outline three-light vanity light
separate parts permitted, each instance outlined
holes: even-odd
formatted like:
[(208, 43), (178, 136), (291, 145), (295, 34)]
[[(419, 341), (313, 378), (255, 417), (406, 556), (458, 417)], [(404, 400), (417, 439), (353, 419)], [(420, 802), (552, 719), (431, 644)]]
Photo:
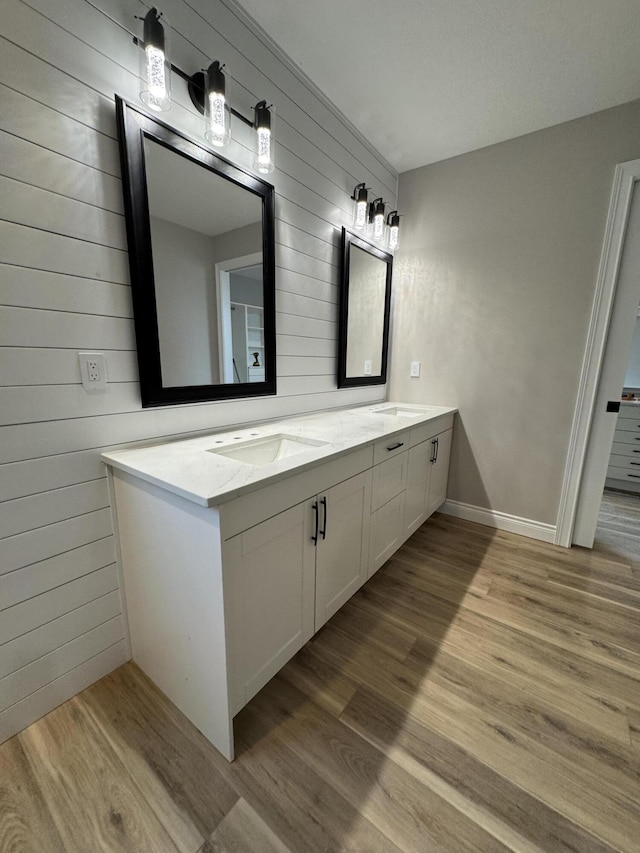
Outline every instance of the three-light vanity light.
[(385, 217), (385, 203), (381, 196), (369, 202), (367, 187), (365, 183), (358, 183), (355, 188), (352, 197), (354, 203), (353, 228), (363, 233), (366, 237), (392, 251), (399, 246), (399, 233), (400, 215), (397, 210), (393, 210)]
[(143, 19), (143, 42), (134, 37), (134, 41), (142, 47), (140, 66), (141, 89), (139, 98), (153, 111), (167, 111), (171, 105), (171, 70), (185, 80), (193, 104), (204, 117), (204, 136), (213, 147), (226, 147), (232, 139), (231, 122), (232, 115), (254, 130), (254, 169), (261, 174), (268, 174), (274, 170), (274, 109), (265, 100), (259, 101), (254, 108), (254, 117), (250, 120), (229, 105), (229, 71), (224, 64), (216, 60), (205, 70), (188, 75), (170, 62), (170, 29), (164, 16), (153, 6)]

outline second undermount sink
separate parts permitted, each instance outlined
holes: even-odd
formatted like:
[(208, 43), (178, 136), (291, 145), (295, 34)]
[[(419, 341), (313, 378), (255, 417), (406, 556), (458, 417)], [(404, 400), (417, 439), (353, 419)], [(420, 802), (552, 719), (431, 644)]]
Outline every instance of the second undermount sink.
[(374, 413), (394, 416), (411, 418), (426, 414), (425, 408), (423, 409), (408, 407), (391, 406), (374, 410)]
[(284, 434), (277, 434), (243, 441), (219, 448), (208, 448), (209, 452), (251, 465), (264, 465), (279, 461), (300, 453), (308, 451), (315, 447), (326, 446), (328, 442)]

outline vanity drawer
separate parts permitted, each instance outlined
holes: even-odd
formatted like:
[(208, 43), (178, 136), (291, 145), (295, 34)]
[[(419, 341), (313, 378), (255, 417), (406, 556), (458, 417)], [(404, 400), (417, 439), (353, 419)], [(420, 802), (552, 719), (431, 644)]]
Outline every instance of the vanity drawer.
[(374, 446), (374, 455), (373, 464), (376, 465), (385, 461), (407, 450), (410, 442), (411, 431), (407, 430), (396, 434), (377, 442)]
[(453, 414), (448, 414), (423, 424), (417, 426), (412, 429), (410, 435), (410, 443), (411, 447), (421, 443), (453, 427), (454, 418)]
[(372, 471), (372, 489), (371, 512), (374, 512), (406, 489), (408, 457), (408, 453), (405, 451), (375, 466)]

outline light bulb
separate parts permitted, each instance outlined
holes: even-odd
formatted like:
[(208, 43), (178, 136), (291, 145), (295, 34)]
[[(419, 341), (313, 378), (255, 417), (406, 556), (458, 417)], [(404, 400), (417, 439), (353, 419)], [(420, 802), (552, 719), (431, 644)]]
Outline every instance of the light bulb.
[(267, 174), (273, 171), (274, 167), (273, 136), (273, 117), (272, 110), (268, 108), (265, 101), (260, 101), (255, 108), (254, 128), (255, 148), (254, 167), (259, 174)]
[(141, 54), (140, 75), (142, 79), (140, 98), (149, 108), (155, 111), (162, 111), (170, 109), (170, 64), (167, 45), (168, 37), (168, 29), (165, 20), (163, 26), (156, 8), (152, 7), (144, 18), (144, 31), (143, 42), (144, 50)]
[(223, 72), (223, 65), (218, 61), (213, 61), (206, 72), (205, 85), (205, 137), (213, 146), (220, 147), (228, 145), (231, 139), (230, 110), (227, 97), (227, 82), (228, 72)]
[(207, 137), (212, 144), (218, 146), (223, 146), (225, 142), (225, 97), (221, 93), (214, 92), (209, 94), (209, 112), (210, 116)]
[(258, 171), (265, 174), (270, 171), (271, 161), (271, 131), (267, 128), (258, 128), (257, 133), (258, 140), (257, 165)]
[(390, 251), (392, 251), (399, 247), (399, 222), (400, 216), (397, 211), (393, 211), (387, 216), (388, 236), (388, 247)]
[(364, 183), (356, 184), (352, 198), (355, 202), (353, 222), (353, 227), (357, 230), (363, 231), (367, 224), (368, 200), (368, 192)]
[(160, 50), (152, 45), (149, 45), (144, 49), (147, 57), (148, 106), (156, 110), (161, 111), (163, 102), (166, 97), (166, 88), (165, 59), (164, 52)]
[(377, 213), (374, 217), (373, 228), (373, 238), (377, 241), (381, 240), (384, 232), (384, 213)]

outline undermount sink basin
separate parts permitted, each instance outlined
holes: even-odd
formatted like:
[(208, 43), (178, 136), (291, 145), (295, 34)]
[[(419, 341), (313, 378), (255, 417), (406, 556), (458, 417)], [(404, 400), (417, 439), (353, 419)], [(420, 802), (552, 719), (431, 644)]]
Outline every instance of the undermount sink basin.
[(392, 406), (374, 410), (375, 413), (394, 416), (411, 418), (426, 414), (426, 410), (417, 408)]
[(232, 445), (227, 445), (219, 449), (213, 448), (208, 449), (209, 452), (251, 465), (264, 465), (279, 461), (309, 450), (315, 447), (326, 446), (328, 442), (282, 434), (278, 434), (239, 442)]

